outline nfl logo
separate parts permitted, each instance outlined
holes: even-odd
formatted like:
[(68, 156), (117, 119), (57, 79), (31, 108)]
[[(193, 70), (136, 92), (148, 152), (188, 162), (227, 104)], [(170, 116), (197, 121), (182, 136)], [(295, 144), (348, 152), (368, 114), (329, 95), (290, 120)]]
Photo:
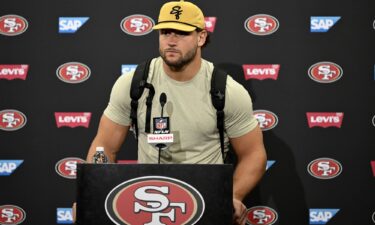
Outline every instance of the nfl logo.
[(167, 120), (162, 118), (158, 119), (154, 122), (156, 122), (155, 124), (155, 128), (159, 130), (162, 130), (167, 128)]

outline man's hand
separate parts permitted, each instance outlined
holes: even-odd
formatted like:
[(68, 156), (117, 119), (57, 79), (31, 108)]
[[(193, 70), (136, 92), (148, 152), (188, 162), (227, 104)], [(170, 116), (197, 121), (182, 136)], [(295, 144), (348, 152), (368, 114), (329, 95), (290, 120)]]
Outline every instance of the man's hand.
[(73, 224), (77, 223), (76, 222), (76, 202), (74, 202), (72, 208), (73, 220)]
[(246, 215), (247, 209), (246, 207), (240, 200), (233, 198), (234, 213), (233, 214), (233, 224), (236, 225), (245, 225), (246, 223)]

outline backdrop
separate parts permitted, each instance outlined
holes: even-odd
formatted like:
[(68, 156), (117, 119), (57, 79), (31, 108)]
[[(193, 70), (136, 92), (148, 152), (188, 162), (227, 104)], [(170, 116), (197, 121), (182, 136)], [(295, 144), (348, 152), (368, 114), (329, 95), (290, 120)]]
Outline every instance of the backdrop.
[[(262, 126), (268, 157), (268, 169), (260, 183), (245, 201), (248, 208), (248, 224), (375, 224), (375, 196), (375, 103), (375, 52), (375, 9), (373, 1), (343, 1), (333, 0), (299, 1), (295, 0), (279, 1), (215, 1), (196, 1), (205, 14), (207, 27), (211, 32), (211, 42), (203, 52), (203, 56), (228, 72), (250, 92), (254, 106), (254, 113)], [(0, 224), (18, 224), (47, 225), (71, 222), (71, 206), (75, 198), (75, 164), (85, 158), (90, 144), (96, 133), (100, 117), (107, 104), (112, 85), (122, 73), (133, 69), (135, 65), (151, 57), (158, 56), (158, 33), (150, 30), (164, 1), (119, 1), (73, 0), (59, 1), (18, 1), (2, 2), (0, 9), (0, 218)], [(136, 148), (133, 137), (128, 137), (119, 156), (120, 160), (134, 159), (135, 155), (127, 154), (127, 150)]]

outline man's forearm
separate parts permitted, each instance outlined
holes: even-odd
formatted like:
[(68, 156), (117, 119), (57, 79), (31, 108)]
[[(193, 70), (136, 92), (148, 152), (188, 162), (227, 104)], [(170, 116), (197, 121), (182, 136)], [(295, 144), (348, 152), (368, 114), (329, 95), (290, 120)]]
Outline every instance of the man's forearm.
[(234, 173), (233, 182), (233, 198), (237, 199), (242, 201), (245, 197), (257, 184), (263, 175), (265, 171), (266, 167), (266, 156), (263, 149), (258, 151), (255, 151), (239, 159), (237, 166)]

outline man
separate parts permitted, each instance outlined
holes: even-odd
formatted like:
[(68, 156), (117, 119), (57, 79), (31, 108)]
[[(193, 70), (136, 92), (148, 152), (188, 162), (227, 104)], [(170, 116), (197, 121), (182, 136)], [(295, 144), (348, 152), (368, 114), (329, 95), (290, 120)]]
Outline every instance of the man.
[[(158, 22), (153, 29), (159, 31), (159, 49), (161, 57), (152, 60), (148, 81), (155, 87), (155, 97), (164, 92), (168, 97), (164, 115), (170, 118), (170, 129), (175, 137), (174, 143), (167, 149), (161, 159), (161, 163), (195, 163), (218, 164), (223, 163), (218, 130), (216, 126), (216, 112), (211, 102), (210, 93), (210, 82), (213, 69), (213, 64), (201, 58), (201, 51), (206, 42), (208, 34), (205, 28), (204, 15), (198, 7), (190, 2), (182, 1), (178, 2), (169, 2), (163, 5), (160, 11)], [(262, 138), (262, 133), (255, 118), (252, 114), (252, 103), (249, 95), (243, 87), (228, 76), (226, 88), (225, 115), (225, 140), (226, 146), (229, 141), (239, 160), (234, 174), (233, 199), (234, 211), (233, 220), (234, 224), (245, 225), (246, 215), (246, 207), (241, 201), (259, 181), (265, 170), (266, 156)], [(116, 154), (127, 136), (131, 123), (130, 115), (131, 107), (130, 88), (133, 74), (120, 76), (112, 90), (110, 101), (100, 121), (98, 132), (88, 152), (87, 161), (91, 162), (97, 146), (103, 146), (110, 162), (116, 162)], [(138, 162), (143, 163), (158, 163), (158, 150), (147, 143), (147, 133), (145, 133), (145, 117), (146, 111), (145, 100), (147, 95), (145, 90), (143, 95), (139, 100), (137, 113), (139, 134), (138, 147)], [(153, 100), (151, 118), (160, 117), (161, 108), (158, 97)]]

